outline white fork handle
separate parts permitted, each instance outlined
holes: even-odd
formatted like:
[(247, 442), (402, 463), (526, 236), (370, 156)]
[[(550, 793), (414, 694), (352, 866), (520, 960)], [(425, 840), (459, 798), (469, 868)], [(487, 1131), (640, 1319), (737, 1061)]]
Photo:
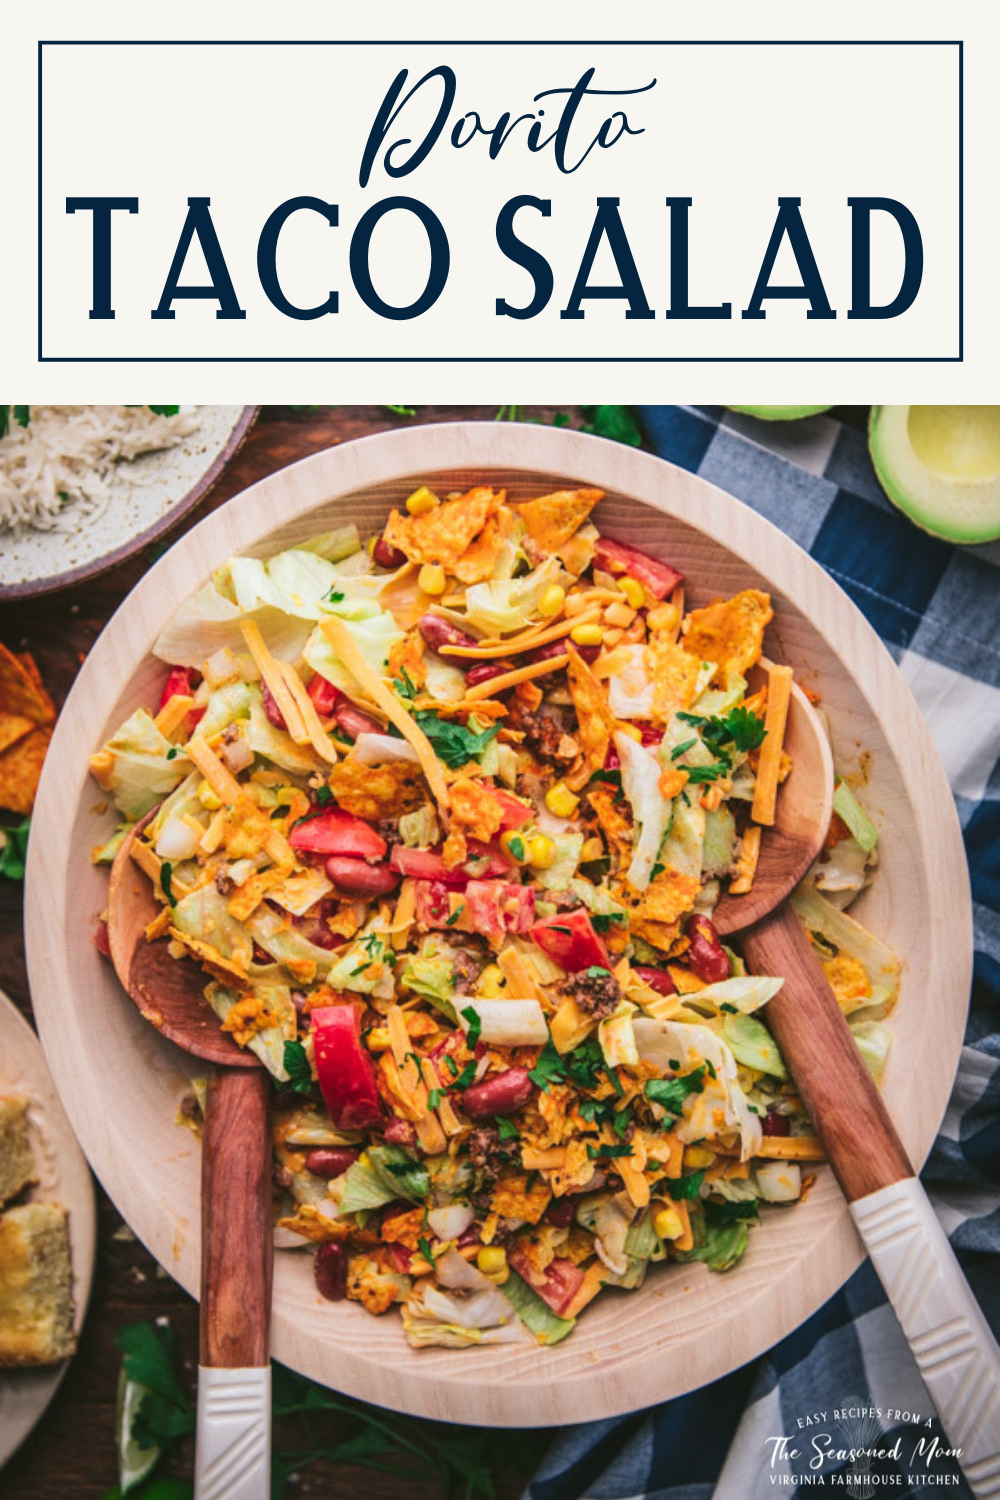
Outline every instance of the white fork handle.
[(271, 1368), (223, 1368), (199, 1367), (195, 1477), (195, 1500), (269, 1500), (271, 1443)]
[(960, 1450), (959, 1460), (969, 1486), (979, 1500), (1000, 1498), (1000, 1350), (918, 1178), (907, 1177), (850, 1204), (852, 1214), (914, 1356), (951, 1446)]

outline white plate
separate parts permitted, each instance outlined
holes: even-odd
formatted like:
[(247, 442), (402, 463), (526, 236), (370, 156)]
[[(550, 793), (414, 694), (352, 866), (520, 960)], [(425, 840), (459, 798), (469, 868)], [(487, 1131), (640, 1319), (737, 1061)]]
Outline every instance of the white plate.
[[(37, 1036), (10, 999), (0, 990), (0, 1093), (22, 1093), (29, 1098), (30, 1139), (39, 1182), (28, 1194), (33, 1201), (56, 1201), (68, 1209), (75, 1309), (74, 1327), (79, 1336), (90, 1292), (96, 1249), (96, 1220), (95, 1199), (90, 1171), (58, 1098)], [(28, 1369), (0, 1368), (0, 1467), (4, 1464), (36, 1425), (54, 1395), (66, 1371), (68, 1361), (57, 1365)]]
[(255, 406), (199, 406), (200, 428), (172, 448), (149, 453), (116, 465), (110, 478), (111, 501), (101, 514), (92, 516), (68, 510), (66, 528), (48, 531), (25, 527), (0, 531), (0, 599), (44, 593), (84, 580), (116, 564), (157, 538), (206, 495), (242, 441), (258, 410)]

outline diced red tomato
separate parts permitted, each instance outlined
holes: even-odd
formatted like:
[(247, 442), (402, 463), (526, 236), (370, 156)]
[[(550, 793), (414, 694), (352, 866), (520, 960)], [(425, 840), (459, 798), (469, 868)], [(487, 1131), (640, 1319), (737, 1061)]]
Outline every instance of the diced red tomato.
[(538, 1272), (534, 1271), (523, 1252), (512, 1250), (509, 1254), (509, 1260), (512, 1267), (549, 1306), (558, 1316), (564, 1316), (577, 1294), (584, 1278), (584, 1272), (570, 1260), (563, 1258), (555, 1258), (544, 1271), (544, 1282), (539, 1283), (537, 1279)]
[(494, 798), (500, 803), (503, 815), (501, 826), (501, 831), (516, 830), (531, 820), (534, 815), (534, 809), (519, 798), (501, 788), (491, 787), (491, 792)]
[[(424, 928), (444, 927), (448, 925), (448, 919), (451, 913), (449, 886), (440, 880), (415, 879), (414, 886), (415, 908), (414, 913), (417, 924)], [(394, 846), (394, 855), (399, 846)]]
[(362, 819), (339, 808), (328, 808), (298, 824), (292, 830), (289, 836), (290, 845), (298, 851), (328, 855), (347, 855), (375, 861), (383, 858), (388, 850), (386, 842), (373, 827)]
[(604, 569), (614, 574), (628, 574), (643, 584), (659, 599), (665, 598), (684, 579), (681, 572), (637, 549), (602, 536), (595, 543), (595, 562)]
[(593, 966), (610, 969), (611, 965), (605, 945), (594, 929), (588, 913), (582, 907), (567, 913), (560, 913), (536, 923), (531, 927), (529, 937), (554, 961), (569, 972), (578, 972)]
[(468, 930), (484, 933), (488, 936), (498, 936), (504, 932), (523, 933), (530, 929), (534, 916), (535, 888), (496, 880), (470, 880), (465, 890), (465, 909), (461, 922)]
[(372, 1060), (361, 1040), (359, 1008), (350, 1003), (315, 1009), (312, 1013), (314, 1054), (319, 1083), (325, 1104), (336, 1126), (341, 1129), (366, 1129), (380, 1122), (383, 1114)]
[(390, 856), (390, 866), (404, 875), (425, 881), (437, 882), (455, 889), (464, 889), (471, 877), (466, 867), (469, 862), (488, 858), (489, 862), (476, 878), (509, 874), (513, 864), (502, 852), (487, 844), (470, 837), (467, 841), (468, 859), (463, 865), (452, 867), (447, 866), (440, 851), (414, 849), (401, 845), (393, 846)]
[(310, 681), (307, 688), (307, 692), (319, 716), (324, 718), (332, 716), (335, 706), (343, 695), (339, 689), (317, 672)]
[(161, 710), (174, 696), (193, 696), (197, 685), (200, 680), (200, 675), (193, 668), (181, 667), (173, 667), (166, 678), (161, 695), (159, 706)]

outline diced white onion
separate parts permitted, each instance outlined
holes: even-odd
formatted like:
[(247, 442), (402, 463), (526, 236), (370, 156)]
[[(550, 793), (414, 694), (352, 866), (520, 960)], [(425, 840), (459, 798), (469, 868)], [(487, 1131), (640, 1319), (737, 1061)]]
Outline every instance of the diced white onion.
[(352, 757), (363, 764), (372, 765), (401, 761), (418, 762), (418, 756), (414, 749), (406, 740), (385, 734), (370, 732), (362, 732), (356, 739)]
[(772, 1203), (796, 1202), (801, 1196), (801, 1171), (799, 1163), (777, 1160), (763, 1163), (757, 1167), (755, 1175), (760, 1194), (764, 1201)]
[(470, 1206), (462, 1204), (453, 1204), (430, 1210), (426, 1219), (434, 1234), (442, 1241), (458, 1239), (474, 1220), (475, 1212)]
[(245, 738), (239, 736), (224, 746), (221, 758), (232, 773), (237, 774), (251, 764), (254, 758), (254, 752)]
[(222, 647), (211, 655), (203, 664), (203, 676), (212, 689), (240, 675), (240, 663), (234, 652), (227, 647)]
[(193, 858), (198, 848), (201, 834), (175, 815), (166, 819), (155, 846), (155, 853), (161, 859), (172, 862)]
[[(496, 1000), (471, 1000), (462, 1009), (473, 1009), (481, 1021), (481, 1037), (483, 1041), (505, 1046), (525, 1046), (544, 1045), (548, 1038), (548, 1031), (540, 1004), (534, 999), (500, 999)], [(463, 1015), (462, 1024), (468, 1030), (468, 1020)]]

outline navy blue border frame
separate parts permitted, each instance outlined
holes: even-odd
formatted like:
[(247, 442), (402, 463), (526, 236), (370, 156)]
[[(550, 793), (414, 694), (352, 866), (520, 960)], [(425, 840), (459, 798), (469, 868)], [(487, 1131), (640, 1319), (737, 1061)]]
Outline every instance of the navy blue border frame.
[[(319, 39), (297, 38), (267, 39), (206, 38), (200, 39), (40, 39), (38, 45), (38, 363), (157, 363), (453, 364), (484, 363), (521, 364), (563, 364), (846, 363), (960, 363), (964, 361), (964, 42), (960, 39), (682, 39), (477, 39)], [(520, 356), (340, 356), (320, 355), (276, 356), (45, 356), (42, 351), (42, 117), (43, 49), (47, 46), (218, 46), (224, 45), (251, 46), (564, 46), (569, 45), (602, 46), (956, 46), (958, 50), (958, 239), (959, 261), (958, 308), (959, 353), (952, 356)]]

